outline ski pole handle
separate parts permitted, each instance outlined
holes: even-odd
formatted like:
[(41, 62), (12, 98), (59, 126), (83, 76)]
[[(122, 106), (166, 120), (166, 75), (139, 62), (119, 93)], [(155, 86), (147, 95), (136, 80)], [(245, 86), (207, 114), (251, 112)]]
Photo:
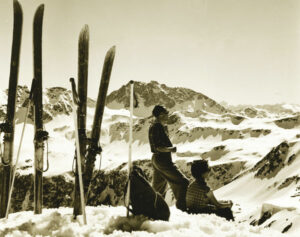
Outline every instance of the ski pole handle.
[(32, 99), (33, 96), (36, 83), (36, 79), (34, 77), (31, 84), (31, 86), (29, 98), (29, 100), (33, 100)]
[(78, 95), (76, 90), (76, 86), (74, 78), (70, 78), (71, 85), (72, 89), (73, 100), (76, 105), (77, 105), (79, 104), (79, 100)]

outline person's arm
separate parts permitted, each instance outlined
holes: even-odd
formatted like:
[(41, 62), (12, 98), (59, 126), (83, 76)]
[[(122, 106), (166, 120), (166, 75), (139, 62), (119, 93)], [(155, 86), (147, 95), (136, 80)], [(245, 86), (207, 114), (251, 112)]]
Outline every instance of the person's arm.
[(207, 194), (207, 196), (210, 200), (212, 204), (220, 208), (227, 208), (227, 207), (231, 208), (232, 206), (232, 202), (226, 203), (219, 202), (215, 197), (212, 191), (210, 190)]
[(163, 126), (160, 124), (156, 124), (152, 129), (152, 130), (150, 134), (152, 142), (153, 145), (156, 151), (161, 152), (175, 152), (177, 151), (176, 147), (168, 147), (162, 146), (161, 137), (164, 132)]

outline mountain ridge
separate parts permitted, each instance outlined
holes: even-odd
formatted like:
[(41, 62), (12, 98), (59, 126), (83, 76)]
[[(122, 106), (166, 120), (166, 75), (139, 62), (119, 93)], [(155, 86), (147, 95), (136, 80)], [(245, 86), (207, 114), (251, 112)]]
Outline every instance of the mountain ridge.
[[(161, 104), (172, 112), (177, 111), (181, 111), (185, 113), (196, 114), (206, 113), (225, 114), (235, 113), (232, 119), (239, 123), (246, 117), (252, 118), (257, 117), (267, 117), (269, 113), (275, 114), (280, 119), (287, 114), (292, 118), (300, 115), (300, 105), (292, 104), (283, 104), (285, 103), (270, 105), (229, 105), (225, 102), (218, 103), (204, 94), (200, 93), (188, 88), (180, 87), (169, 87), (164, 84), (160, 84), (156, 81), (152, 81), (147, 83), (136, 81), (134, 85), (135, 93), (138, 103), (138, 107), (134, 109), (134, 115), (140, 117), (147, 117), (151, 115), (152, 108), (157, 104)], [(61, 87), (51, 87), (43, 90), (44, 116), (45, 123), (52, 120), (54, 116), (61, 114), (69, 115), (72, 111), (71, 104), (71, 90)], [(122, 86), (108, 95), (106, 101), (106, 106), (111, 109), (129, 109), (129, 83)], [(21, 108), (26, 106), (28, 101), (29, 91), (28, 87), (19, 85), (17, 88), (16, 111)], [(8, 89), (0, 92), (0, 118), (4, 118), (6, 112), (7, 94)], [(91, 108), (95, 107), (96, 101), (88, 97), (87, 102), (87, 106)], [(17, 121), (23, 121), (20, 117)], [(32, 118), (31, 112), (29, 117)]]
[[(134, 113), (138, 116), (149, 116), (153, 107), (158, 104), (162, 105), (171, 111), (186, 110), (194, 112), (199, 110), (203, 110), (209, 112), (221, 114), (227, 112), (225, 108), (212, 99), (205, 95), (201, 93), (195, 91), (191, 89), (180, 87), (169, 87), (164, 84), (160, 84), (156, 81), (152, 81), (149, 83), (140, 82), (136, 81), (134, 84), (134, 91), (137, 99), (139, 103), (139, 108), (135, 109)], [(129, 109), (129, 83), (124, 85), (119, 89), (112, 92), (108, 95), (106, 102), (107, 106), (112, 109)]]

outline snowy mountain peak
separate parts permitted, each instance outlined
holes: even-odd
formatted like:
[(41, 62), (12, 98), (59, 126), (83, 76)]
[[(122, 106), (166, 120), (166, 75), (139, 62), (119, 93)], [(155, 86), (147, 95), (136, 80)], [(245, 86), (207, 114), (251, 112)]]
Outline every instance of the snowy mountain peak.
[[(190, 89), (179, 87), (169, 87), (164, 84), (160, 84), (156, 81), (152, 81), (149, 83), (140, 82), (136, 81), (134, 84), (134, 91), (139, 104), (138, 108), (133, 112), (138, 116), (147, 116), (151, 115), (151, 111), (154, 105), (159, 104), (164, 106), (171, 111), (186, 110), (192, 112), (200, 110), (205, 110), (205, 111), (219, 114), (223, 113), (227, 111), (223, 106), (219, 104), (215, 101), (208, 97), (198, 92), (196, 92)], [(114, 91), (108, 96), (106, 101), (109, 108), (114, 109), (120, 109), (129, 107), (129, 92), (130, 88), (129, 84), (124, 85), (118, 90)]]
[(258, 117), (262, 118), (263, 117), (271, 117), (269, 116), (276, 117), (281, 117), (287, 115), (299, 115), (300, 111), (300, 106), (296, 104), (285, 103), (275, 104), (250, 105), (230, 105), (225, 102), (221, 102), (220, 104), (226, 108), (231, 111), (239, 114), (243, 116), (246, 116), (251, 118)]
[[(52, 120), (56, 115), (60, 114), (64, 114), (68, 115), (72, 112), (71, 101), (71, 91), (61, 87), (51, 87), (53, 88), (48, 88), (43, 91), (43, 118), (44, 122), (48, 122)], [(27, 86), (17, 86), (16, 110), (16, 122), (23, 122), (26, 109), (28, 103), (28, 99), (30, 91)], [(3, 120), (6, 112), (7, 96), (8, 91), (1, 93), (1, 97), (0, 116)], [(32, 121), (33, 116), (33, 112), (31, 109), (29, 117)]]

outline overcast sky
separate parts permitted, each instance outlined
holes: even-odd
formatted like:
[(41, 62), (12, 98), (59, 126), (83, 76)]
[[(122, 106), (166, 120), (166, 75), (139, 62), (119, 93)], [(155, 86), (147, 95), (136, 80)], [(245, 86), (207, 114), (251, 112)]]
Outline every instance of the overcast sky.
[[(33, 74), (32, 57), (32, 24), (34, 13), (39, 4), (44, 3), (45, 7), (43, 39), (43, 87), (60, 86), (70, 89), (69, 77), (77, 77), (77, 50), (79, 33), (84, 24), (88, 24), (90, 31), (89, 96), (93, 98), (97, 95), (105, 52), (112, 46), (116, 44), (116, 56), (109, 88), (109, 92), (117, 89), (130, 80), (148, 82), (154, 80), (172, 87), (177, 86), (190, 88), (202, 93), (219, 102), (225, 101), (231, 104), (260, 104), (286, 102), (300, 104), (300, 9), (298, 0), (43, 0), (20, 0), (24, 14), (24, 19), (19, 84), (29, 86)], [(5, 89), (8, 85), (13, 17), (12, 0), (0, 0), (0, 68), (1, 88)]]

